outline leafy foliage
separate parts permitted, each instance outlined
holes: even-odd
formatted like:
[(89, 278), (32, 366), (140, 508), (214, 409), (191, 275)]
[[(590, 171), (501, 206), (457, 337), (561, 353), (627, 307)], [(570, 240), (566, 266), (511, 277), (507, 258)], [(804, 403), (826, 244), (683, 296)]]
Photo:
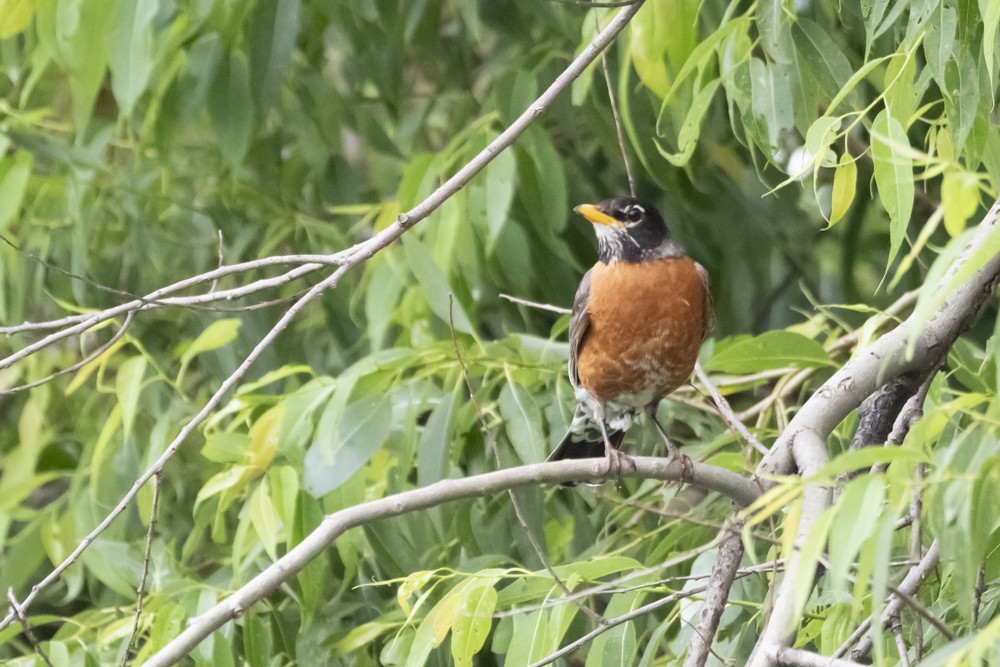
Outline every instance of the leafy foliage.
[[(610, 18), (610, 11), (533, 0), (385, 2), (44, 0), (0, 3), (0, 231), (13, 242), (0, 248), (0, 323), (11, 324), (89, 311), (135, 295), (225, 263), (282, 253), (330, 252), (365, 238), (417, 203), (520, 113)], [(649, 0), (607, 56), (641, 193), (661, 206), (675, 235), (712, 274), (720, 330), (702, 356), (737, 409), (769, 444), (807, 394), (850, 354), (851, 335), (866, 343), (886, 327), (878, 310), (926, 281), (915, 310), (927, 319), (964, 278), (944, 272), (1000, 185), (1000, 136), (992, 121), (998, 78), (1000, 2), (935, 0), (889, 2)], [(571, 205), (623, 193), (626, 181), (605, 86), (593, 67), (516, 144), (441, 208), (311, 307), (262, 355), (254, 373), (179, 451), (164, 472), (135, 661), (150, 657), (195, 617), (303, 539), (329, 512), (439, 480), (482, 472), (506, 465), (542, 461), (566, 428), (573, 400), (565, 372), (567, 318), (508, 302), (500, 293), (566, 306), (594, 252), (590, 229), (570, 219)], [(690, 488), (631, 481), (617, 487), (517, 490), (522, 526), (507, 495), (429, 509), (349, 531), (285, 587), (197, 648), (196, 664), (470, 664), (475, 660), (530, 665), (593, 627), (539, 559), (527, 536), (534, 535), (563, 584), (608, 619), (678, 591), (691, 595), (603, 634), (576, 652), (588, 664), (669, 664), (685, 653), (728, 500)], [(842, 484), (839, 500), (814, 525), (799, 584), (797, 646), (833, 654), (908, 569), (912, 531), (895, 529), (922, 493), (919, 545), (939, 539), (943, 563), (920, 590), (920, 602), (960, 638), (953, 642), (904, 614), (904, 637), (942, 666), (996, 660), (998, 555), (997, 344), (993, 326), (984, 320), (957, 343), (928, 394), (924, 415), (899, 448), (845, 452), (855, 420), (846, 420), (829, 444), (835, 460), (815, 479), (782, 479), (759, 503), (746, 537), (748, 566), (790, 556), (806, 485)], [(277, 290), (270, 306), (151, 310), (96, 359), (56, 381), (0, 399), (0, 589), (23, 593), (62, 560), (117, 502), (302, 289), (302, 283)], [(110, 527), (29, 611), (29, 621), (55, 664), (105, 664), (126, 659), (153, 498), (148, 486), (128, 514)], [(661, 406), (668, 431), (692, 458), (749, 474), (758, 460), (689, 387)], [(775, 573), (760, 566), (737, 579), (714, 649), (741, 664), (761, 630)], [(50, 348), (0, 373), (0, 388), (40, 380), (102, 344), (90, 333), (76, 346)], [(0, 659), (34, 665), (33, 648), (18, 627), (0, 631)], [(875, 659), (894, 664), (897, 644), (876, 625)], [(837, 474), (887, 462), (886, 472), (837, 483)], [(969, 265), (971, 272), (999, 250), (993, 237)], [(647, 451), (654, 439), (636, 429), (626, 448)], [(5, 355), (31, 339), (0, 338)]]

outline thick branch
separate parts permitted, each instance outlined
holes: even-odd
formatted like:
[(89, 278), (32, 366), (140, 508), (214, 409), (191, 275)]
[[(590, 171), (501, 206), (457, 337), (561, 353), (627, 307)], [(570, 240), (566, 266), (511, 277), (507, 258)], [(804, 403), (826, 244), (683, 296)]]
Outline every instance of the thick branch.
[[(917, 331), (919, 324), (914, 314), (899, 326), (859, 352), (826, 382), (800, 409), (758, 468), (758, 474), (765, 476), (788, 474), (794, 470), (792, 444), (801, 432), (811, 431), (824, 438), (852, 411), (881, 384), (915, 370), (927, 369), (938, 361), (951, 345), (991, 292), (1000, 271), (1000, 256), (995, 256), (955, 291), (921, 330)], [(1000, 215), (1000, 201), (997, 201), (980, 224), (972, 241), (956, 260), (949, 275), (968, 260), (971, 251), (995, 233)], [(912, 355), (907, 355), (909, 339), (916, 334)]]
[(713, 640), (744, 552), (742, 538), (739, 524), (733, 525), (728, 524), (722, 528), (725, 535), (720, 545), (716, 562), (713, 567), (697, 624), (695, 626), (689, 650), (684, 662), (684, 667), (704, 667), (710, 652)]
[[(176, 663), (214, 631), (229, 621), (242, 615), (248, 607), (290, 579), (346, 530), (372, 521), (432, 507), (448, 502), (529, 485), (569, 482), (592, 482), (604, 479), (607, 471), (606, 458), (541, 463), (502, 470), (465, 478), (444, 480), (426, 487), (404, 492), (351, 507), (327, 516), (321, 524), (301, 542), (225, 600), (190, 622), (185, 630), (145, 663), (144, 667), (162, 667)], [(627, 467), (621, 473), (626, 476), (684, 482), (723, 493), (744, 507), (760, 494), (755, 483), (733, 472), (705, 464), (693, 463), (693, 473), (689, 478), (681, 462), (664, 458), (634, 457), (635, 468)]]
[[(801, 551), (816, 521), (831, 502), (831, 488), (809, 485), (804, 492), (803, 505), (792, 552), (788, 557), (784, 574), (769, 618), (748, 663), (752, 667), (771, 667), (775, 664), (774, 653), (775, 649), (786, 646), (795, 634), (798, 623), (795, 601), (798, 573), (802, 566)], [(808, 477), (818, 472), (829, 461), (825, 441), (815, 432), (805, 430), (799, 432), (792, 443), (793, 450), (792, 454), (797, 465), (798, 473), (803, 477)]]
[(772, 647), (768, 649), (772, 660), (778, 665), (790, 665), (800, 667), (863, 667), (860, 663), (829, 657), (798, 649), (793, 649), (789, 647)]

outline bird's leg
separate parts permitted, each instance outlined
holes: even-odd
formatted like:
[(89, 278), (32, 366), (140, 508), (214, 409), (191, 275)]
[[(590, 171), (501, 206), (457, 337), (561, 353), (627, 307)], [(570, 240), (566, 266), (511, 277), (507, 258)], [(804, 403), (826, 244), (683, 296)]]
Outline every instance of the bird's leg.
[(626, 455), (613, 446), (608, 435), (603, 405), (598, 405), (595, 411), (595, 417), (602, 435), (605, 449), (605, 454), (608, 460), (608, 475), (615, 479), (616, 483), (620, 481), (622, 463), (623, 461), (629, 465), (634, 469), (636, 464)]
[(690, 458), (681, 452), (670, 440), (665, 430), (656, 417), (657, 403), (653, 403), (646, 407), (646, 413), (663, 441), (667, 450), (667, 459), (671, 462), (676, 461), (682, 466), (682, 479), (687, 480), (693, 478), (693, 464)]

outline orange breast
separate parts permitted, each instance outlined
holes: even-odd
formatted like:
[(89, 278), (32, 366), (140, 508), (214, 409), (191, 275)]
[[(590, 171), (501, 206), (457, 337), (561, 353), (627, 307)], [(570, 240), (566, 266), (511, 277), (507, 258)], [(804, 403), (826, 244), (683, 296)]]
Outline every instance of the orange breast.
[(608, 264), (599, 263), (592, 269), (589, 302), (590, 324), (579, 354), (577, 365), (580, 384), (599, 400), (620, 402), (639, 407), (668, 394), (688, 380), (693, 369), (705, 331), (707, 297), (704, 284), (692, 260), (682, 256), (637, 264), (619, 262)]

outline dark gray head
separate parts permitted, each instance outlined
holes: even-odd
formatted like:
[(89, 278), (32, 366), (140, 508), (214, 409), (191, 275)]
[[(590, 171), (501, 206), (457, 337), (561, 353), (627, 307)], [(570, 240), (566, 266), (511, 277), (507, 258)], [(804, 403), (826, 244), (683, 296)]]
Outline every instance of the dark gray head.
[(683, 248), (672, 238), (659, 212), (652, 206), (632, 197), (623, 197), (603, 201), (595, 205), (586, 204), (578, 206), (574, 209), (594, 225), (599, 247), (599, 260), (605, 264), (618, 261), (635, 263), (668, 257), (679, 257), (684, 255)]

